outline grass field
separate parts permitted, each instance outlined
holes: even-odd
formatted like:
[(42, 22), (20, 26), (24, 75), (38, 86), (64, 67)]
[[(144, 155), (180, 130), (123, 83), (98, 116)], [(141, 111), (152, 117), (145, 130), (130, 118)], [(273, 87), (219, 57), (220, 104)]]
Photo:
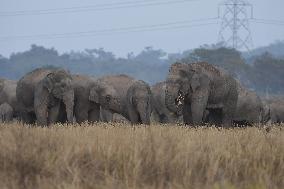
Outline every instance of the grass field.
[(165, 188), (184, 189), (284, 189), (284, 131), (281, 126), (275, 126), (269, 131), (257, 128), (235, 129), (230, 130), (213, 128), (189, 128), (178, 126), (163, 126), (159, 125), (148, 127), (133, 127), (121, 124), (107, 124), (63, 126), (57, 125), (50, 128), (31, 128), (14, 123), (15, 124), (0, 125), (0, 189), (9, 189), (89, 189), (93, 188), (104, 189), (161, 189)]

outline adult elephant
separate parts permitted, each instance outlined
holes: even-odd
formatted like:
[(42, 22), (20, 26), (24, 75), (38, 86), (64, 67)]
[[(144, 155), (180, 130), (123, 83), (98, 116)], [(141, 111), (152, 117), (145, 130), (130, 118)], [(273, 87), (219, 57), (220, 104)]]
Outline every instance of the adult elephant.
[(166, 93), (165, 95), (166, 86), (166, 82), (164, 81), (162, 82), (157, 83), (151, 87), (151, 89), (153, 97), (153, 108), (151, 117), (153, 121), (161, 123), (178, 123), (181, 119), (182, 121), (182, 114), (178, 114), (178, 112), (171, 112), (167, 107), (165, 103), (165, 99)]
[(11, 122), (13, 119), (13, 109), (8, 103), (4, 103), (0, 105), (0, 124), (1, 122), (4, 123)]
[(78, 75), (72, 75), (74, 91), (74, 114), (77, 122), (80, 123), (87, 121), (90, 123), (96, 122), (100, 120), (100, 107), (116, 109), (118, 105), (117, 100), (116, 102), (117, 96), (116, 90), (112, 86), (88, 76)]
[(18, 81), (16, 92), (17, 98), (20, 108), (22, 120), (26, 123), (31, 124), (37, 122), (38, 124), (43, 126), (51, 124), (57, 122), (61, 107), (64, 105), (64, 109), (66, 113), (68, 122), (72, 124), (73, 120), (74, 92), (71, 75), (66, 71), (62, 69), (55, 69), (39, 68), (27, 74)]
[[(115, 97), (109, 96), (109, 100), (115, 101), (118, 105), (112, 106), (106, 106), (102, 108), (107, 109), (113, 113), (117, 113), (120, 114), (130, 121), (133, 124), (150, 124), (150, 120), (152, 97), (151, 91), (149, 85), (144, 82), (139, 80), (135, 80), (135, 79), (126, 75), (115, 75), (111, 76), (106, 76), (97, 80), (111, 86), (115, 89), (117, 93), (117, 98), (113, 99)], [(98, 102), (100, 98), (96, 97), (94, 90), (91, 90), (91, 94), (90, 99), (95, 102)]]
[(0, 78), (0, 105), (6, 103), (13, 109), (13, 117), (16, 117), (18, 114), (18, 106), (16, 94), (17, 81)]
[(220, 119), (223, 126), (227, 127), (232, 125), (233, 118), (235, 113), (238, 97), (237, 84), (235, 79), (228, 74), (205, 62), (198, 63), (189, 64), (185, 63), (176, 63), (171, 66), (168, 74), (166, 88), (166, 104), (169, 110), (173, 112), (177, 112), (182, 108), (178, 108), (182, 105), (183, 117), (185, 124), (192, 124), (197, 125), (202, 124), (204, 116), (207, 111)]

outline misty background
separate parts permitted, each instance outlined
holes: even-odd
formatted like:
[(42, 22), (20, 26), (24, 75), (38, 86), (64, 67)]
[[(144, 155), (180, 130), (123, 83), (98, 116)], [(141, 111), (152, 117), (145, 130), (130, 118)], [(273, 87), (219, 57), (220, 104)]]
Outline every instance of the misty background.
[[(107, 74), (116, 74), (125, 73), (152, 84), (165, 79), (169, 66), (177, 60), (184, 59), (190, 62), (205, 61), (223, 68), (227, 70), (245, 85), (261, 94), (284, 94), (284, 14), (282, 10), (284, 6), (284, 1), (280, 0), (271, 1), (257, 0), (250, 0), (254, 7), (254, 18), (271, 20), (265, 23), (250, 22), (254, 47), (250, 52), (240, 51), (224, 48), (217, 42), (220, 23), (218, 16), (218, 4), (223, 1), (217, 0), (154, 0), (150, 1), (134, 0), (106, 0), (102, 1), (86, 0), (82, 1), (76, 0), (47, 1), (31, 0), (20, 1), (16, 0), (0, 0), (0, 77), (12, 79), (18, 79), (31, 70), (40, 67), (63, 67), (74, 73), (91, 75), (97, 77)], [(191, 21), (186, 27), (177, 23)]]

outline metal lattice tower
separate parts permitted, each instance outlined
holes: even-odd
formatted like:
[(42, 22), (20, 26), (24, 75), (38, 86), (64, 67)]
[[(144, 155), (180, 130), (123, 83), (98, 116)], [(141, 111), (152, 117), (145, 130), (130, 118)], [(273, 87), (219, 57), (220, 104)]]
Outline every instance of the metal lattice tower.
[(227, 0), (220, 4), (219, 9), (219, 18), (221, 13), (222, 13), (222, 17), (221, 26), (219, 33), (219, 42), (223, 44), (224, 46), (237, 49), (238, 50), (245, 50), (250, 51), (253, 45), (252, 40), (249, 23), (248, 10), (250, 10), (251, 14), (251, 19), (253, 16), (253, 8), (251, 4), (246, 0)]

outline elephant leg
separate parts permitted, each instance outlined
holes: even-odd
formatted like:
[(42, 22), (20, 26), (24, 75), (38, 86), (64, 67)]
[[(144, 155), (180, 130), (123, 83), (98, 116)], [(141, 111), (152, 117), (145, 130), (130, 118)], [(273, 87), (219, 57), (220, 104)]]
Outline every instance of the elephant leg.
[(22, 122), (26, 124), (35, 124), (36, 120), (36, 115), (35, 117), (34, 113), (28, 112), (22, 112), (21, 115)]
[(235, 113), (237, 105), (237, 102), (238, 96), (236, 96), (232, 94), (233, 95), (230, 95), (222, 111), (223, 117), (222, 123), (224, 127), (228, 128), (232, 126), (233, 124), (233, 120)]
[(162, 121), (159, 114), (158, 114), (156, 110), (153, 110), (151, 114), (150, 120), (152, 121), (150, 122), (157, 123), (162, 123)]
[(136, 110), (132, 107), (128, 107), (128, 112), (130, 121), (132, 125), (142, 123), (141, 119), (139, 119), (139, 115)]
[(100, 120), (104, 122), (112, 122), (113, 120), (113, 113), (108, 110), (107, 110), (103, 108), (101, 108), (100, 111)]
[(7, 123), (8, 122), (12, 122), (13, 120), (13, 114), (14, 113), (10, 112), (8, 113), (7, 113), (5, 117)]
[(60, 103), (58, 103), (58, 104), (54, 106), (49, 109), (48, 118), (48, 124), (53, 124), (57, 122), (58, 122), (58, 120), (60, 112)]
[(223, 118), (222, 110), (221, 108), (217, 108), (215, 109), (210, 109), (206, 111), (207, 116), (206, 114), (205, 118), (206, 116), (206, 122), (208, 122), (208, 123), (213, 125), (220, 126), (222, 123), (222, 116)]
[(185, 104), (183, 108), (183, 120), (186, 125), (189, 125), (193, 123), (192, 115), (191, 106), (189, 104)]
[(89, 112), (88, 119), (89, 123), (94, 123), (99, 121), (100, 119), (100, 107), (98, 106), (96, 107), (95, 107), (91, 110)]
[(77, 123), (81, 124), (82, 123), (88, 121), (88, 115), (89, 107), (86, 106), (86, 103), (83, 103), (79, 101), (79, 102), (76, 103), (75, 106), (74, 110), (75, 114), (75, 116)]
[(48, 112), (47, 108), (43, 108), (40, 107), (36, 108), (36, 114), (37, 124), (41, 126), (47, 126), (48, 124)]
[(193, 95), (193, 97), (191, 102), (192, 118), (192, 122), (194, 125), (198, 125), (202, 124), (203, 120), (204, 112), (206, 111), (206, 107), (208, 102), (208, 98), (209, 92), (208, 90), (202, 90)]
[(65, 105), (62, 101), (60, 104), (59, 116), (58, 114), (57, 122), (63, 124), (67, 122), (68, 121), (67, 118), (66, 106)]
[(82, 123), (88, 121), (88, 110), (84, 109), (80, 110), (75, 110), (76, 114), (75, 112), (76, 117), (75, 115), (77, 123), (81, 124)]
[(222, 111), (223, 117), (222, 115), (223, 119), (222, 121), (223, 127), (228, 128), (232, 126), (233, 124), (233, 118), (234, 114), (232, 110), (232, 107), (230, 106), (226, 106), (228, 107), (224, 107)]

